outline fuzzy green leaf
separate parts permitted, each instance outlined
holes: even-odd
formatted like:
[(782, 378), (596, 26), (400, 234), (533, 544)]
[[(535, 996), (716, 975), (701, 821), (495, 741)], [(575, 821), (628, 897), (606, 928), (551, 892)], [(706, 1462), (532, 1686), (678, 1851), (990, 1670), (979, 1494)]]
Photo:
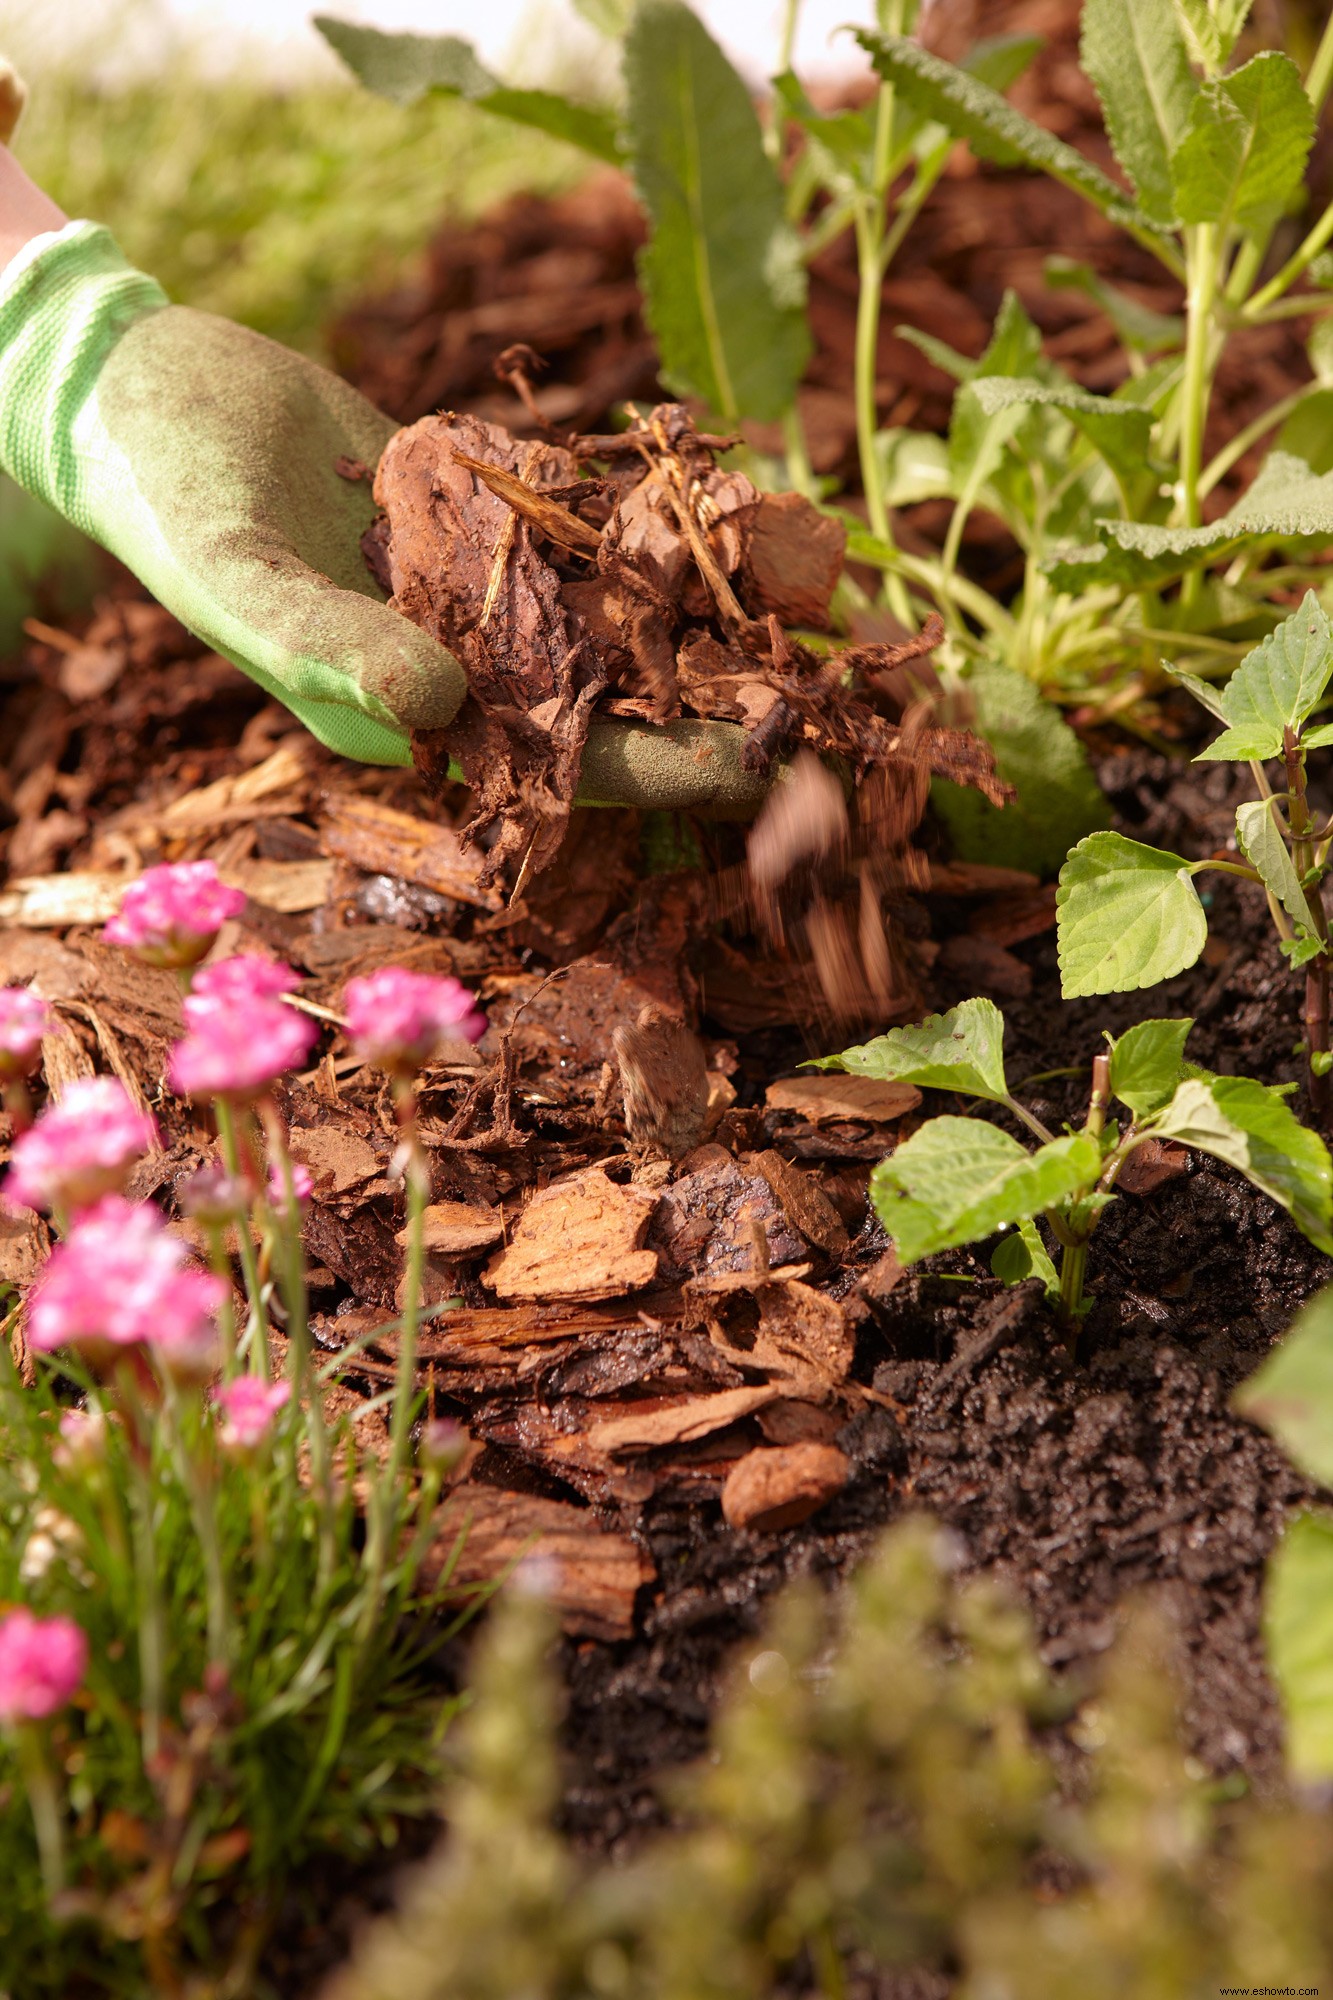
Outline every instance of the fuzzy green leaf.
[(790, 407), (811, 346), (804, 314), (805, 283), (796, 240), (785, 220), (782, 187), (765, 147), (749, 89), (692, 11), (679, 0), (638, 0), (625, 42), (624, 73), (628, 96), (627, 141), (634, 181), (653, 228), (639, 262), (646, 311), (661, 352), (663, 378), (676, 394), (699, 397), (728, 424), (745, 417), (775, 421)]
[(993, 408), (988, 408), (975, 393), (976, 380), (983, 377), (1024, 378), (1041, 365), (1041, 336), (1013, 291), (1005, 294), (986, 350), (971, 375), (955, 395), (949, 431), (949, 463), (958, 504), (966, 514), (976, 502), (982, 487), (999, 466), (1006, 445), (1022, 423), (1025, 412), (1018, 399), (1002, 400)]
[(1213, 523), (1194, 528), (1170, 527), (1151, 522), (1105, 519), (1095, 525), (1103, 547), (1096, 552), (1079, 549), (1048, 560), (1043, 566), (1056, 589), (1074, 593), (1109, 582), (1135, 589), (1160, 584), (1193, 569), (1222, 560), (1244, 547), (1257, 549), (1264, 544), (1333, 539), (1333, 474), (1316, 474), (1304, 459), (1287, 451), (1272, 450), (1250, 489), (1229, 512)]
[(564, 140), (611, 164), (620, 162), (621, 152), (616, 122), (608, 113), (547, 91), (509, 88), (480, 62), (471, 44), (460, 37), (389, 33), (330, 16), (313, 16), (315, 26), (366, 88), (406, 107), (432, 91), (469, 100), (482, 108)]
[(972, 998), (943, 1014), (933, 1015), (915, 1026), (891, 1030), (873, 1041), (801, 1066), (842, 1070), (875, 1078), (955, 1091), (996, 1102), (1005, 1102), (1008, 1096), (1003, 1057), (1004, 1017), (989, 999)]
[(1333, 1487), (1333, 1285), (1316, 1293), (1301, 1309), (1283, 1339), (1260, 1368), (1239, 1386), (1232, 1401), (1242, 1414), (1270, 1431), (1299, 1470), (1323, 1487)]
[(1300, 1123), (1278, 1092), (1244, 1078), (1216, 1077), (1208, 1081), (1191, 1078), (1180, 1085), (1157, 1125), (1158, 1133), (1235, 1165), (1256, 1187), (1288, 1210), (1299, 1228), (1318, 1247), (1333, 1256), (1333, 1164), (1322, 1138)]
[(1110, 1045), (1110, 1089), (1139, 1118), (1150, 1116), (1169, 1101), (1181, 1079), (1185, 1043), (1193, 1024), (1192, 1018), (1149, 1020), (1138, 1023)]
[(1240, 850), (1258, 871), (1265, 886), (1298, 925), (1309, 926), (1310, 910), (1287, 845), (1276, 823), (1270, 803), (1261, 800), (1245, 804), (1238, 809), (1236, 816), (1237, 837)]
[(1169, 222), (1175, 214), (1171, 159), (1189, 124), (1191, 108), (1198, 91), (1178, 17), (1170, 0), (1083, 0), (1080, 50), (1082, 65), (1096, 87), (1115, 154), (1136, 189), (1141, 207), (1158, 221)]
[(1268, 1660), (1278, 1689), (1285, 1725), (1286, 1769), (1296, 1781), (1314, 1782), (1333, 1778), (1333, 1515), (1307, 1510), (1291, 1521), (1268, 1563), (1263, 1624)]
[(1017, 798), (998, 809), (972, 788), (937, 779), (932, 786), (932, 803), (947, 828), (954, 852), (961, 858), (1026, 869), (1044, 876), (1055, 873), (1074, 842), (1109, 821), (1109, 809), (1093, 775), (1081, 740), (1028, 676), (997, 662), (983, 660), (974, 667), (965, 685), (973, 707), (976, 730), (994, 749), (998, 776), (1015, 787)]
[(1094, 832), (1072, 849), (1061, 871), (1057, 893), (1057, 941), (1063, 996), (1068, 999), (1149, 986), (1174, 976), (1196, 962), (1207, 938), (1206, 916), (1183, 858), (1130, 840), (1115, 832)]
[(1055, 407), (1070, 418), (1112, 470), (1120, 484), (1126, 485), (1143, 473), (1148, 455), (1152, 425), (1151, 413), (1130, 403), (1096, 395), (1068, 384), (1049, 384), (1010, 376), (988, 375), (974, 378), (969, 389), (988, 417), (1018, 405)]
[(894, 84), (911, 105), (969, 143), (977, 156), (1008, 165), (1022, 164), (1045, 173), (1075, 190), (1122, 226), (1140, 229), (1160, 227), (1125, 197), (1123, 190), (1082, 154), (1021, 114), (997, 91), (906, 38), (859, 30), (857, 36), (881, 76)]
[(1060, 1288), (1058, 1271), (1042, 1240), (1035, 1221), (1030, 1218), (1022, 1218), (1013, 1234), (1004, 1238), (993, 1253), (991, 1259), (991, 1273), (1004, 1284), (1015, 1285), (1035, 1276), (1042, 1280), (1049, 1296), (1058, 1297)]
[(1217, 719), (1226, 721), (1226, 714), (1222, 690), (1198, 676), (1181, 669), (1173, 663), (1164, 659), (1160, 663), (1162, 671), (1193, 697), (1204, 708)]
[(1281, 754), (1287, 727), (1299, 731), (1324, 694), (1333, 673), (1333, 630), (1313, 591), (1309, 591), (1299, 608), (1246, 656), (1221, 695), (1221, 710), (1228, 729), (1200, 754), (1201, 760), (1240, 761), (1271, 758)]
[(1008, 1134), (981, 1120), (946, 1116), (929, 1121), (872, 1172), (870, 1184), (871, 1200), (904, 1265), (943, 1249), (976, 1241), (1001, 1227), (1061, 1205), (1093, 1185), (1101, 1170), (1099, 1144), (1083, 1132), (1052, 1141), (1031, 1153)]
[(1174, 0), (1189, 43), (1192, 58), (1199, 66), (1211, 72), (1222, 68), (1229, 59), (1252, 5), (1252, 0)]
[(573, 0), (576, 11), (599, 32), (609, 39), (617, 39), (625, 33), (629, 24), (631, 9), (630, 0)]
[(1076, 289), (1095, 301), (1111, 320), (1123, 345), (1145, 354), (1183, 347), (1185, 335), (1185, 321), (1181, 316), (1161, 314), (1102, 279), (1089, 265), (1063, 256), (1051, 256), (1046, 259), (1044, 272), (1047, 284), (1054, 289)]
[(1212, 223), (1255, 231), (1277, 220), (1302, 180), (1314, 135), (1315, 115), (1296, 65), (1287, 55), (1270, 50), (1254, 57), (1239, 70), (1205, 85), (1195, 99), (1188, 127), (1171, 161), (1176, 213), (1185, 224)]

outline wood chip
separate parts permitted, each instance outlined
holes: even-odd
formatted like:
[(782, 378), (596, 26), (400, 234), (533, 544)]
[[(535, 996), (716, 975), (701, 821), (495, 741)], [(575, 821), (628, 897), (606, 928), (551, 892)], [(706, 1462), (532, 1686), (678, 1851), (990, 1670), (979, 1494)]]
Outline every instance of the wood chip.
[(827, 1384), (839, 1384), (848, 1378), (854, 1357), (855, 1336), (840, 1303), (800, 1281), (787, 1279), (764, 1286), (756, 1294), (760, 1311), (760, 1329), (756, 1339), (756, 1356), (770, 1350), (803, 1371), (811, 1371)]
[(323, 908), (331, 896), (335, 871), (333, 861), (316, 858), (289, 862), (249, 858), (218, 869), (221, 879), (229, 885), (240, 889), (254, 902), (281, 913), (294, 914)]
[(658, 1272), (657, 1252), (640, 1247), (657, 1201), (656, 1195), (639, 1187), (619, 1187), (598, 1169), (591, 1169), (538, 1192), (523, 1211), (509, 1245), (490, 1260), (482, 1280), (502, 1298), (592, 1300), (615, 1297), (651, 1284)]
[(313, 1128), (293, 1128), (289, 1135), (289, 1149), (293, 1159), (306, 1167), (311, 1174), (315, 1199), (322, 1199), (345, 1194), (354, 1189), (364, 1190), (367, 1183), (384, 1176), (384, 1166), (375, 1150), (365, 1138), (333, 1125), (325, 1125)]
[(302, 792), (319, 750), (313, 739), (303, 736), (285, 739), (262, 763), (182, 795), (154, 818), (165, 833), (177, 836), (188, 832), (201, 833), (272, 815), (274, 799)]
[(849, 1236), (841, 1218), (813, 1176), (788, 1162), (773, 1149), (746, 1157), (745, 1164), (760, 1173), (778, 1198), (788, 1221), (807, 1241), (830, 1257), (839, 1258), (848, 1248)]
[[(428, 1206), (424, 1213), (424, 1243), (428, 1253), (459, 1256), (493, 1245), (503, 1236), (503, 1218), (499, 1210), (463, 1202), (447, 1201)], [(402, 1230), (396, 1239), (401, 1246), (406, 1244), (408, 1231)]]
[(641, 1450), (694, 1442), (749, 1415), (788, 1393), (789, 1385), (765, 1384), (743, 1386), (685, 1400), (592, 1425), (587, 1439), (594, 1448), (607, 1454), (630, 1450)]
[(708, 1121), (712, 1092), (703, 1045), (683, 1020), (651, 1002), (642, 1008), (635, 1025), (615, 1027), (612, 1042), (620, 1073), (629, 1139), (678, 1160), (699, 1145)]
[(34, 929), (103, 924), (117, 912), (128, 879), (124, 874), (101, 871), (75, 871), (59, 875), (28, 877), (15, 880), (0, 895), (0, 926)]
[(730, 1527), (771, 1533), (806, 1520), (844, 1489), (850, 1475), (850, 1462), (838, 1448), (814, 1441), (775, 1447), (761, 1447), (749, 1453), (731, 1470), (722, 1489), (723, 1515)]
[(50, 1247), (49, 1230), (39, 1215), (26, 1208), (0, 1209), (0, 1282), (21, 1289), (31, 1284), (45, 1261)]
[(836, 1073), (815, 1073), (805, 1076), (780, 1079), (768, 1087), (765, 1100), (769, 1110), (793, 1112), (814, 1124), (852, 1120), (876, 1123), (893, 1123), (920, 1104), (921, 1092), (911, 1084)]
[(1189, 1155), (1187, 1148), (1170, 1141), (1149, 1138), (1134, 1150), (1118, 1175), (1116, 1185), (1118, 1191), (1140, 1196), (1149, 1195), (1168, 1182), (1188, 1173)]
[(498, 911), (504, 902), (499, 892), (479, 886), (480, 855), (474, 850), (464, 850), (454, 829), (386, 806), (375, 800), (348, 793), (326, 796), (321, 805), (320, 833), (324, 853), (346, 861), (368, 874), (385, 874), (489, 911)]
[(470, 1482), (456, 1489), (436, 1514), (437, 1534), (424, 1566), (427, 1579), (438, 1576), (463, 1537), (451, 1575), (461, 1585), (488, 1583), (502, 1576), (521, 1560), (536, 1586), (548, 1596), (569, 1634), (609, 1641), (623, 1640), (632, 1635), (635, 1598), (640, 1588), (655, 1578), (652, 1560), (627, 1535), (603, 1530), (590, 1510), (528, 1494), (512, 1493)]

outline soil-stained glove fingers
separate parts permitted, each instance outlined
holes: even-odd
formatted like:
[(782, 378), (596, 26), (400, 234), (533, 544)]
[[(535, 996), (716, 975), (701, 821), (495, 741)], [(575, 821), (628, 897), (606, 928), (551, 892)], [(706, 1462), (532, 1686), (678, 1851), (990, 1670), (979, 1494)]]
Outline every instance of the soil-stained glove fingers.
[(593, 717), (583, 755), (578, 801), (585, 804), (610, 804), (653, 809), (690, 811), (723, 819), (748, 820), (754, 816), (768, 794), (771, 779), (743, 769), (741, 757), (747, 733), (730, 723), (683, 720), (660, 725), (640, 724), (609, 717)]

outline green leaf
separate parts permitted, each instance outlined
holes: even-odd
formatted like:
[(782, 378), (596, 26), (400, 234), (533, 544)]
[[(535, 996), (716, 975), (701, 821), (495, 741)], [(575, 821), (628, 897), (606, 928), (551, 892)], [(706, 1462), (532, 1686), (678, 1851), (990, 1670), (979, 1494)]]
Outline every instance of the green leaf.
[(1302, 1473), (1322, 1486), (1333, 1487), (1333, 1289), (1332, 1285), (1319, 1291), (1303, 1306), (1278, 1347), (1236, 1391), (1232, 1401), (1242, 1415), (1269, 1430)]
[(624, 72), (628, 95), (627, 142), (635, 184), (653, 225), (650, 240), (639, 261), (646, 313), (661, 352), (663, 377), (675, 394), (699, 397), (729, 424), (745, 417), (774, 421), (790, 407), (811, 346), (804, 315), (804, 279), (796, 238), (784, 220), (782, 186), (765, 150), (750, 90), (683, 0), (638, 0), (625, 43)]
[(983, 660), (973, 668), (965, 685), (974, 710), (974, 728), (994, 750), (998, 775), (1016, 789), (1016, 799), (997, 809), (972, 788), (939, 779), (932, 784), (931, 800), (949, 833), (952, 849), (961, 858), (1026, 869), (1044, 876), (1054, 874), (1077, 839), (1108, 822), (1110, 811), (1093, 775), (1082, 743), (1053, 704), (1044, 699), (1030, 677), (1000, 663)]
[(1170, 661), (1163, 659), (1159, 663), (1163, 672), (1193, 697), (1209, 713), (1217, 719), (1225, 721), (1226, 717), (1222, 691), (1209, 682), (1180, 668)]
[(972, 998), (943, 1014), (929, 1016), (920, 1025), (892, 1030), (873, 1041), (801, 1066), (836, 1069), (884, 1080), (897, 1080), (1000, 1102), (1008, 1101), (1003, 1056), (1004, 1017), (989, 999)]
[(1161, 227), (1127, 199), (1120, 187), (1083, 155), (1022, 115), (996, 90), (905, 38), (858, 30), (857, 36), (882, 78), (895, 84), (909, 103), (969, 142), (977, 156), (1007, 165), (1022, 164), (1047, 174), (1078, 192), (1121, 226), (1158, 232)]
[(1181, 1078), (1185, 1043), (1193, 1024), (1192, 1018), (1141, 1021), (1110, 1045), (1110, 1089), (1139, 1118), (1150, 1116), (1170, 1100)]
[(1202, 68), (1212, 72), (1222, 68), (1229, 59), (1250, 10), (1253, 0), (1176, 0), (1176, 5), (1190, 48), (1192, 59)]
[(1072, 849), (1061, 871), (1057, 893), (1057, 940), (1063, 997), (1067, 999), (1149, 986), (1174, 976), (1196, 962), (1206, 941), (1207, 922), (1186, 861), (1179, 856), (1129, 840), (1116, 832), (1094, 832)]
[(795, 74), (789, 71), (774, 79), (774, 91), (787, 118), (798, 125), (805, 134), (815, 170), (823, 186), (845, 196), (858, 191), (868, 191), (873, 185), (874, 163), (874, 128), (869, 114), (861, 109), (822, 114), (812, 104)]
[(936, 434), (893, 428), (877, 432), (874, 448), (881, 463), (885, 503), (891, 507), (911, 505), (927, 499), (950, 496), (954, 491), (946, 441)]
[(1301, 183), (1314, 135), (1315, 114), (1296, 65), (1287, 55), (1269, 49), (1253, 58), (1236, 72), (1204, 85), (1195, 100), (1188, 128), (1171, 161), (1176, 213), (1185, 224), (1211, 223), (1257, 231), (1276, 221)]
[(1151, 413), (1132, 404), (1093, 394), (1071, 385), (1042, 383), (1035, 380), (987, 374), (973, 379), (969, 389), (988, 417), (1018, 405), (1055, 407), (1068, 416), (1111, 468), (1122, 488), (1138, 480), (1143, 473), (1149, 450), (1152, 425)]
[(998, 469), (1007, 443), (1021, 425), (1026, 410), (1016, 400), (989, 411), (975, 392), (975, 380), (984, 377), (1028, 377), (1041, 365), (1041, 337), (1015, 292), (1006, 291), (988, 346), (971, 376), (955, 395), (949, 431), (949, 463), (959, 508), (967, 514), (976, 503), (982, 488)]
[(609, 39), (618, 39), (628, 30), (631, 13), (631, 0), (573, 0), (576, 11), (599, 32)]
[(1333, 674), (1333, 634), (1327, 617), (1312, 591), (1308, 591), (1300, 607), (1246, 656), (1221, 695), (1221, 710), (1228, 729), (1201, 753), (1199, 760), (1244, 761), (1281, 755), (1287, 727), (1299, 731), (1323, 695)]
[(1258, 871), (1265, 886), (1297, 924), (1309, 927), (1310, 909), (1285, 840), (1275, 821), (1272, 808), (1267, 801), (1261, 800), (1242, 805), (1235, 814), (1239, 849)]
[(1012, 1136), (981, 1120), (946, 1116), (930, 1120), (873, 1171), (870, 1182), (871, 1200), (904, 1265), (942, 1249), (973, 1242), (1003, 1226), (1063, 1204), (1094, 1184), (1102, 1166), (1098, 1142), (1082, 1132), (1053, 1141), (1030, 1153)]
[(1136, 189), (1143, 210), (1161, 222), (1170, 222), (1175, 214), (1171, 159), (1185, 132), (1199, 87), (1193, 75), (1180, 23), (1169, 0), (1083, 0), (1080, 51), (1082, 66), (1097, 88), (1114, 153)]
[(1224, 559), (1243, 547), (1257, 552), (1266, 543), (1333, 539), (1333, 473), (1318, 476), (1301, 457), (1276, 449), (1270, 453), (1248, 493), (1215, 522), (1195, 528), (1175, 528), (1149, 522), (1107, 519), (1097, 522), (1096, 531), (1104, 546), (1096, 553), (1079, 549), (1048, 560), (1043, 567), (1057, 589), (1075, 594), (1108, 582), (1134, 589), (1158, 585), (1195, 568)]
[(1022, 1218), (1013, 1234), (1004, 1238), (991, 1255), (991, 1270), (993, 1275), (1006, 1285), (1015, 1285), (1035, 1276), (1042, 1279), (1049, 1297), (1058, 1297), (1060, 1289), (1059, 1273), (1042, 1240), (1035, 1221), (1030, 1218)]
[[(1318, 935), (1303, 927), (1293, 938), (1279, 940), (1279, 949), (1293, 970), (1300, 969), (1321, 955), (1326, 949), (1324, 942)], [(1317, 1074), (1322, 1073), (1318, 1066), (1323, 1059), (1320, 1052), (1315, 1052), (1310, 1059), (1311, 1068)]]
[(1263, 1627), (1268, 1661), (1277, 1686), (1285, 1724), (1285, 1763), (1291, 1778), (1311, 1783), (1333, 1777), (1333, 1515), (1307, 1510), (1290, 1522), (1269, 1561), (1266, 1580)]
[(616, 165), (622, 157), (616, 123), (608, 113), (548, 91), (509, 89), (479, 61), (471, 44), (457, 36), (426, 36), (409, 33), (388, 33), (329, 16), (315, 15), (314, 25), (366, 88), (406, 107), (433, 91), (466, 99), (489, 111), (563, 139), (602, 160)]
[(1044, 273), (1048, 285), (1055, 289), (1076, 289), (1092, 299), (1110, 318), (1123, 345), (1145, 354), (1182, 348), (1185, 337), (1185, 321), (1181, 316), (1163, 314), (1148, 307), (1104, 280), (1088, 265), (1063, 256), (1051, 256), (1046, 259)]
[(1333, 1164), (1322, 1138), (1300, 1123), (1278, 1092), (1245, 1078), (1217, 1077), (1208, 1082), (1191, 1078), (1180, 1085), (1157, 1125), (1158, 1132), (1234, 1165), (1260, 1190), (1289, 1211), (1300, 1230), (1318, 1247), (1333, 1256)]

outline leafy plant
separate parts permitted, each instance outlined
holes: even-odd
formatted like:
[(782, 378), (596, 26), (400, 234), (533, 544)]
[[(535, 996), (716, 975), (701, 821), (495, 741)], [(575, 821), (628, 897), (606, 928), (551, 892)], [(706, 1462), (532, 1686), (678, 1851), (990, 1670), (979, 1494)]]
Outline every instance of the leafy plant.
[[(1333, 1165), (1322, 1139), (1299, 1123), (1279, 1091), (1245, 1079), (1212, 1075), (1184, 1062), (1190, 1020), (1142, 1021), (1093, 1058), (1089, 1111), (1082, 1127), (1056, 1136), (1008, 1090), (1003, 1058), (1004, 1018), (992, 1002), (979, 998), (810, 1065), (958, 1093), (1005, 1109), (1040, 1142), (1034, 1150), (994, 1124), (973, 1117), (941, 1116), (928, 1120), (873, 1171), (870, 1184), (871, 1201), (904, 1264), (1017, 1227), (995, 1250), (991, 1269), (1008, 1284), (1038, 1276), (1070, 1326), (1092, 1303), (1083, 1291), (1088, 1245), (1126, 1161), (1149, 1139), (1170, 1139), (1228, 1162), (1288, 1212), (1313, 1243), (1333, 1256)], [(1043, 1220), (1060, 1251), (1058, 1269), (1036, 1224)], [(1113, 1099), (1130, 1114), (1123, 1123), (1110, 1116)]]
[[(1322, 824), (1307, 795), (1306, 752), (1333, 741), (1333, 723), (1310, 725), (1333, 676), (1333, 628), (1313, 593), (1247, 656), (1221, 695), (1193, 676), (1176, 676), (1225, 727), (1197, 760), (1249, 764), (1259, 796), (1236, 812), (1236, 842), (1243, 862), (1212, 858), (1194, 862), (1110, 832), (1093, 832), (1072, 850), (1061, 872), (1058, 893), (1058, 945), (1063, 994), (1069, 999), (1151, 985), (1184, 971), (1198, 959), (1206, 939), (1208, 921), (1193, 878), (1211, 868), (1262, 885), (1289, 964), (1305, 971), (1304, 1029), (1313, 1104), (1326, 1117), (1330, 1055), (1330, 943), (1323, 888), (1333, 842), (1333, 823)], [(1272, 790), (1263, 766), (1281, 761), (1280, 790)]]

